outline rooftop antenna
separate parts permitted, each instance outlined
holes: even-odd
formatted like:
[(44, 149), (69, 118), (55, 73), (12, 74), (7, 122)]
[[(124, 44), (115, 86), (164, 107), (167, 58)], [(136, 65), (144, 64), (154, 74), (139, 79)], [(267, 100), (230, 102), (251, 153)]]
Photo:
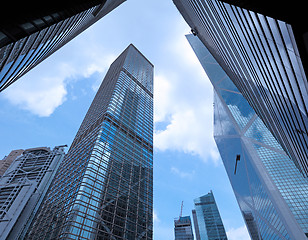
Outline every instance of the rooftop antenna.
[(182, 216), (183, 204), (183, 200), (182, 202), (181, 205), (180, 215), (179, 216), (179, 220)]

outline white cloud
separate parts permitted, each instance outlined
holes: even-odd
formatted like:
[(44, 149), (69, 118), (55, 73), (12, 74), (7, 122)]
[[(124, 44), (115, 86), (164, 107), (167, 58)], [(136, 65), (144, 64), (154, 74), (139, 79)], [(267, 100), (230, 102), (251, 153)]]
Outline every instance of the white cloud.
[(170, 109), (170, 104), (172, 100), (171, 93), (173, 91), (171, 83), (168, 79), (162, 75), (156, 75), (154, 78), (154, 122), (160, 122), (165, 120), (169, 113)]
[[(169, 43), (169, 47), (174, 54), (181, 58), (182, 61), (185, 61), (185, 65), (189, 66), (194, 68), (194, 70), (199, 69), (198, 72), (204, 74), (204, 72), (202, 68), (197, 68), (196, 65), (200, 65), (199, 61), (186, 38), (185, 35), (190, 34), (189, 28), (184, 24), (184, 26), (182, 22), (178, 22), (175, 26), (177, 37), (173, 38), (173, 41)], [(178, 39), (175, 42), (174, 39)]]
[(175, 150), (198, 155), (207, 162), (210, 159), (216, 163), (218, 162), (219, 156), (213, 137), (213, 93), (212, 86), (193, 51), (185, 37), (186, 28), (178, 29), (176, 35), (173, 39), (179, 40), (175, 43), (167, 45), (177, 62), (174, 70), (170, 67), (164, 71), (160, 71), (154, 78), (154, 121), (156, 124), (164, 121), (167, 125), (165, 129), (160, 129), (156, 127), (154, 133), (154, 145), (157, 149), (162, 151), (169, 150)]
[(174, 231), (173, 226), (170, 226), (170, 222), (172, 225), (172, 221), (168, 222), (168, 224), (163, 223), (159, 218), (156, 209), (154, 209), (153, 214), (154, 232), (153, 230), (154, 239), (162, 240), (175, 238), (174, 237)]
[(158, 217), (158, 213), (156, 209), (153, 210), (153, 214), (154, 232), (153, 230), (154, 239), (161, 240), (170, 239), (174, 238), (174, 230), (172, 225), (170, 224), (174, 223), (171, 221), (167, 223), (168, 224), (162, 222), (160, 218)]
[[(24, 81), (10, 87), (5, 91), (3, 96), (9, 100), (13, 104), (25, 110), (29, 111), (38, 116), (43, 117), (49, 116), (55, 109), (65, 101), (67, 92), (65, 86), (63, 79), (59, 77), (42, 77), (39, 82), (30, 78), (29, 79), (23, 79)], [(33, 75), (28, 75), (30, 77)]]
[(195, 171), (188, 172), (182, 171), (179, 169), (175, 167), (171, 167), (171, 172), (176, 175), (177, 175), (182, 178), (186, 178), (190, 179), (194, 176), (195, 172)]
[(226, 233), (229, 240), (249, 240), (251, 239), (249, 234), (245, 225), (243, 226), (242, 226), (238, 228), (232, 228)]
[[(106, 52), (99, 44), (93, 41), (90, 45), (86, 34), (82, 34), (78, 39), (75, 39), (45, 60), (6, 89), (3, 93), (3, 97), (7, 99), (10, 103), (41, 117), (49, 117), (66, 99), (68, 83), (79, 78), (87, 78), (96, 72), (102, 73), (106, 71), (111, 63), (115, 59), (115, 55)], [(97, 90), (97, 81), (93, 85), (93, 90)]]
[(172, 114), (170, 123), (165, 130), (155, 132), (154, 145), (158, 149), (163, 151), (169, 149), (181, 151), (188, 153), (196, 154), (200, 156), (205, 160), (209, 160), (207, 159), (210, 158), (215, 161), (218, 159), (216, 148), (212, 134), (212, 125), (213, 127), (211, 112), (204, 109), (185, 108)]
[(157, 223), (161, 222), (160, 221), (160, 219), (158, 217), (157, 212), (154, 208), (153, 213), (153, 220), (154, 224)]
[(157, 226), (154, 226), (154, 232), (153, 230), (154, 238), (152, 239), (159, 240), (174, 239), (174, 228), (173, 226), (169, 226), (166, 224), (157, 224)]

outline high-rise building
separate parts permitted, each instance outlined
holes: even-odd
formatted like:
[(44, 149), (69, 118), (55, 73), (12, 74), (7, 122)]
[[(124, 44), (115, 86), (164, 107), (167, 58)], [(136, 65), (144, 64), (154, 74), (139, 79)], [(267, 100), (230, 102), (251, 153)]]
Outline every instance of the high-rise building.
[[(308, 39), (307, 26), (302, 23), (301, 15), (303, 11), (299, 4), (282, 4), (285, 6), (271, 4), (267, 1), (228, 1), (206, 0), (173, 0), (195, 35), (202, 41), (252, 107), (304, 175), (308, 176), (308, 85), (306, 73), (308, 73), (307, 54)], [(288, 10), (299, 10), (288, 14)], [(224, 2), (232, 2), (232, 5)]]
[(187, 37), (215, 90), (214, 101), (214, 137), (226, 170), (247, 227), (253, 240), (270, 239), (307, 239), (308, 235), (308, 180), (302, 174), (246, 100), (202, 42), (196, 36), (190, 35)]
[(41, 204), (48, 188), (50, 185), (57, 170), (65, 155), (64, 148), (66, 146), (59, 146), (51, 150), (50, 148), (42, 147), (23, 150), (15, 150), (10, 153), (18, 153), (18, 157), (14, 160), (6, 171), (4, 175), (0, 180), (0, 239), (22, 239), (33, 219), (37, 210)]
[(174, 226), (175, 240), (193, 240), (194, 238), (192, 227), (192, 224), (190, 216), (183, 216), (185, 217), (180, 216), (179, 219), (174, 220)]
[(198, 198), (194, 199), (195, 210), (192, 210), (195, 229), (196, 239), (199, 240), (227, 240), (227, 236), (221, 219), (215, 199), (212, 190), (209, 193), (205, 195)]
[(13, 1), (7, 3), (15, 14), (7, 14), (8, 17), (1, 22), (0, 27), (0, 92), (56, 51), (86, 29), (126, 0), (78, 0), (74, 1), (70, 0), (65, 1), (55, 0), (41, 5), (36, 1), (31, 0), (26, 2), (20, 2), (17, 4)]
[(49, 191), (47, 196), (34, 224), (26, 239), (152, 239), (153, 217), (153, 83), (153, 66), (132, 43), (111, 65), (84, 119)]
[(201, 240), (200, 235), (198, 222), (196, 214), (196, 210), (194, 209), (193, 208), (192, 213), (193, 219), (195, 232), (196, 240)]
[(7, 156), (6, 156), (1, 160), (0, 161), (0, 177), (4, 175), (5, 172), (14, 160), (24, 152), (24, 150), (23, 149), (20, 149), (16, 150), (11, 151), (11, 153)]

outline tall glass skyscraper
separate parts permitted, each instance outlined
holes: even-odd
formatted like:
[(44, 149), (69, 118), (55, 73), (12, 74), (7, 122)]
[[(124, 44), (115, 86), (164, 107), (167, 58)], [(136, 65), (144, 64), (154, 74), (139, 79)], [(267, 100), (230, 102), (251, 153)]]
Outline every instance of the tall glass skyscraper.
[(153, 223), (152, 217), (153, 205), (153, 65), (131, 44), (112, 64), (107, 73), (84, 119), (49, 191), (44, 203), (29, 234), (27, 239), (152, 239)]
[(17, 3), (13, 1), (7, 3), (15, 14), (12, 14), (13, 18), (10, 15), (0, 23), (0, 92), (56, 51), (86, 29), (115, 8), (126, 0), (89, 0), (91, 1), (82, 0), (70, 1), (72, 0), (62, 1), (57, 0), (47, 2), (43, 4), (29, 0), (31, 1)]
[(198, 198), (194, 199), (195, 210), (193, 212), (193, 217), (195, 229), (196, 237), (197, 240), (227, 240), (227, 237), (218, 209), (212, 190), (209, 193), (205, 195)]
[(302, 174), (280, 145), (231, 80), (201, 41), (192, 34), (187, 37), (199, 60), (206, 72), (215, 90), (214, 107), (214, 137), (244, 219), (252, 239), (307, 239), (308, 233), (308, 180)]
[(175, 240), (193, 240), (194, 238), (192, 227), (192, 224), (190, 216), (183, 216), (185, 217), (180, 216), (179, 219), (174, 220), (174, 226)]
[[(193, 31), (205, 45), (255, 111), (304, 175), (308, 176), (308, 84), (306, 75), (308, 71), (307, 64), (307, 48), (308, 36), (306, 24), (302, 24), (302, 20), (293, 22), (292, 18), (300, 18), (297, 12), (293, 12), (294, 17), (290, 17), (288, 13), (280, 14), (280, 3), (272, 12), (268, 10), (268, 1), (226, 1), (234, 4), (238, 3), (241, 7), (215, 0), (173, 0), (179, 10)], [(250, 11), (242, 7), (248, 7), (253, 10), (261, 10), (264, 3), (264, 13), (273, 15), (273, 17)], [(289, 9), (299, 8), (293, 4), (284, 4), (283, 9)]]

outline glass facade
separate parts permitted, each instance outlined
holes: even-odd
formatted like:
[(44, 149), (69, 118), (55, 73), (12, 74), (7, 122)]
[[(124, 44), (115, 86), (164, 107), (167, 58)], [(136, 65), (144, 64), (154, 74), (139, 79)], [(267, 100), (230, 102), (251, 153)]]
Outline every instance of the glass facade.
[(174, 226), (175, 240), (192, 240), (194, 239), (192, 227), (192, 224), (190, 216), (186, 216), (182, 217), (178, 218), (180, 219), (174, 220)]
[(227, 240), (227, 238), (225, 230), (219, 213), (213, 193), (212, 191), (207, 194), (198, 198), (194, 199), (196, 217), (194, 220), (195, 229), (198, 228), (196, 231), (196, 236), (198, 233), (197, 239), (204, 240)]
[(237, 88), (243, 95), (294, 162), (304, 175), (308, 175), (308, 95), (308, 87), (307, 80), (293, 32), (292, 26), (282, 21), (216, 0), (173, 0), (193, 31), (206, 46), (231, 79)]
[(41, 17), (29, 22), (23, 24), (13, 29), (5, 29), (0, 28), (0, 92), (37, 65), (68, 42), (108, 13), (126, 0), (109, 0), (107, 1), (102, 1), (91, 7), (90, 6), (86, 9), (82, 9), (89, 4), (93, 3), (85, 3), (82, 7), (72, 6), (68, 9)]
[(30, 239), (152, 239), (153, 223), (152, 217), (153, 203), (153, 65), (131, 44), (114, 62), (109, 69), (81, 125), (66, 157), (49, 192), (44, 205), (39, 214), (28, 237)]
[(214, 137), (233, 189), (252, 239), (305, 239), (308, 234), (308, 209), (307, 205), (308, 189), (308, 182), (271, 133), (228, 76), (201, 41), (193, 35), (188, 35), (188, 39), (215, 89), (214, 108)]
[(15, 158), (0, 180), (0, 239), (24, 239), (24, 236), (44, 198), (45, 195), (65, 154), (64, 149), (65, 146), (58, 146), (51, 150), (50, 148), (42, 147), (23, 150), (18, 150), (12, 151), (10, 155), (15, 152)]

